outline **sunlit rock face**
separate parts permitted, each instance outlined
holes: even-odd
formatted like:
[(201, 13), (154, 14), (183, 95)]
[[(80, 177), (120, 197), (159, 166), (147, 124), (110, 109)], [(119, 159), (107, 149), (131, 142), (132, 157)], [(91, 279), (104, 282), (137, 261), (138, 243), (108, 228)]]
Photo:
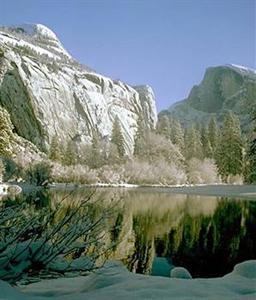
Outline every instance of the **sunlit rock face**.
[(206, 70), (203, 80), (199, 85), (195, 85), (191, 90), (187, 98), (174, 104), (167, 110), (161, 112), (160, 115), (169, 115), (167, 116), (178, 118), (183, 125), (189, 126), (194, 122), (199, 122), (208, 123), (210, 116), (215, 116), (218, 122), (222, 123), (225, 113), (230, 110), (237, 114), (240, 119), (242, 127), (245, 131), (249, 129), (251, 122), (250, 114), (256, 105), (256, 71), (242, 66), (234, 65), (222, 65), (224, 66), (211, 67)]
[(36, 24), (8, 28), (0, 27), (0, 105), (4, 106), (9, 112), (16, 131), (21, 136), (34, 143), (42, 149), (46, 149), (54, 135), (58, 135), (64, 142), (71, 139), (78, 143), (89, 143), (94, 132), (98, 132), (103, 137), (110, 137), (113, 123), (115, 116), (119, 118), (123, 132), (127, 154), (131, 154), (139, 118), (143, 118), (148, 127), (155, 128), (157, 117), (154, 94), (149, 86), (132, 87), (120, 81), (114, 81), (93, 71), (87, 67), (81, 65), (71, 57), (69, 53), (65, 50), (55, 34), (45, 26)]

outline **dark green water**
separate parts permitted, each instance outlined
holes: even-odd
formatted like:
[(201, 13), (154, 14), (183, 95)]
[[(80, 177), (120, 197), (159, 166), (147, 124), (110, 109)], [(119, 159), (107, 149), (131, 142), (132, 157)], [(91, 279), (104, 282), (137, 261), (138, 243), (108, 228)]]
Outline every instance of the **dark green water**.
[[(104, 189), (100, 188), (96, 193), (96, 197), (106, 199), (103, 210), (112, 201), (109, 199), (120, 199), (114, 208), (108, 225), (105, 243), (115, 242), (110, 258), (119, 259), (123, 261), (131, 271), (141, 273), (167, 276), (172, 265), (186, 267), (194, 277), (210, 277), (221, 276), (231, 271), (234, 265), (242, 261), (256, 258), (256, 199), (243, 199), (224, 197), (188, 195), (182, 194), (171, 194), (162, 189)], [(52, 191), (46, 190), (23, 194), (19, 200), (30, 203), (38, 209), (49, 205), (53, 202), (61, 200), (69, 192), (61, 191)], [(77, 190), (66, 199), (70, 202), (75, 202), (84, 197), (87, 190)]]

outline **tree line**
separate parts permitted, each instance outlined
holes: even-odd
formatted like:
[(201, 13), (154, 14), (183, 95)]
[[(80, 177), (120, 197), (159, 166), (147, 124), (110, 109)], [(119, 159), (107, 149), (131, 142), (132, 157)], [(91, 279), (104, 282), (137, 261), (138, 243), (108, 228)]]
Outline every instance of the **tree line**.
[[(63, 174), (55, 176), (55, 180), (69, 180), (65, 173), (83, 173), (85, 178), (82, 183), (92, 180), (97, 181), (108, 181), (115, 180), (121, 182), (153, 184), (153, 183), (166, 184), (205, 183), (231, 182), (239, 180), (250, 183), (256, 182), (256, 113), (252, 113), (252, 130), (248, 136), (242, 133), (239, 119), (235, 114), (229, 111), (224, 117), (223, 123), (219, 126), (214, 117), (209, 120), (208, 124), (195, 123), (185, 129), (178, 120), (165, 116), (160, 116), (156, 128), (151, 130), (142, 118), (138, 118), (137, 130), (134, 140), (133, 154), (128, 156), (124, 136), (124, 131), (118, 116), (114, 119), (111, 137), (102, 137), (95, 129), (92, 136), (91, 144), (81, 145), (70, 139), (65, 145), (56, 134), (51, 140), (48, 154), (49, 162), (53, 162), (53, 166), (58, 167), (54, 174)], [(0, 108), (0, 153), (2, 157), (11, 155), (13, 128), (9, 115), (6, 110)], [(30, 166), (29, 175), (33, 177)], [(38, 168), (34, 169), (38, 172)]]
[(256, 140), (255, 135), (256, 131), (256, 127), (255, 123), (256, 119), (256, 113), (252, 113), (252, 129), (250, 133), (246, 135), (242, 133), (240, 121), (238, 117), (232, 112), (228, 111), (224, 117), (222, 124), (219, 127), (214, 116), (212, 117), (207, 124), (202, 124), (196, 123), (187, 128), (183, 128), (177, 120), (164, 116), (159, 119), (157, 129), (159, 133), (164, 135), (171, 140), (174, 144), (178, 145), (183, 155), (184, 155), (186, 164), (188, 164), (191, 159), (196, 158), (200, 160), (208, 158), (213, 160), (217, 167), (218, 173), (223, 181), (228, 183), (231, 176), (239, 176), (243, 177), (244, 181), (251, 183), (256, 181)]

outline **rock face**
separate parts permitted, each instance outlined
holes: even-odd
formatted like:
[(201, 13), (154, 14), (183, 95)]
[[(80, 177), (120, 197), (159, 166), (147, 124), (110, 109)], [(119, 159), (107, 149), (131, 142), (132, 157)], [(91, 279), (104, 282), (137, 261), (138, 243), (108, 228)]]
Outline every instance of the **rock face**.
[(110, 137), (113, 123), (116, 114), (120, 120), (123, 132), (127, 154), (131, 154), (132, 152), (138, 119), (143, 118), (149, 127), (154, 128), (157, 120), (157, 116), (153, 91), (149, 86), (132, 87), (120, 81), (114, 81), (109, 78), (98, 74), (74, 60), (63, 47), (54, 33), (44, 25), (24, 25), (11, 28), (0, 27), (0, 104), (8, 110), (16, 131), (19, 135), (35, 144), (41, 149), (47, 149), (53, 136), (58, 135), (64, 142), (71, 139), (78, 143), (89, 143), (94, 132), (98, 132), (103, 137)]
[(216, 116), (218, 121), (222, 122), (225, 113), (229, 110), (231, 110), (238, 115), (241, 121), (242, 126), (245, 130), (249, 127), (250, 119), (249, 114), (256, 106), (256, 71), (242, 66), (232, 65), (227, 65), (223, 66), (213, 67), (207, 69), (202, 81), (198, 86), (194, 86), (189, 94), (188, 98), (174, 104), (168, 110), (160, 112), (160, 116), (166, 114), (170, 116), (174, 116), (180, 120), (183, 125), (187, 126), (194, 122), (207, 122), (212, 115)]

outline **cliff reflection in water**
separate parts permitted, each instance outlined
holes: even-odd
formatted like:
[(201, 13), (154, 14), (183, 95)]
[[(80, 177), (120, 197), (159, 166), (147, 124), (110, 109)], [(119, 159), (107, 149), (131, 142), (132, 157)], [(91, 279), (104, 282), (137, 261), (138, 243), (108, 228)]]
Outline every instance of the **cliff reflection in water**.
[[(109, 258), (119, 259), (123, 261), (131, 271), (150, 275), (155, 257), (165, 257), (172, 264), (176, 266), (182, 266), (188, 269), (193, 277), (208, 277), (221, 276), (231, 271), (236, 263), (246, 260), (256, 258), (256, 202), (247, 200), (238, 200), (227, 198), (200, 196), (178, 195), (172, 194), (156, 189), (144, 189), (140, 188), (131, 190), (121, 189), (99, 189), (97, 193), (99, 198), (105, 199), (104, 203), (109, 203), (114, 199), (120, 198), (109, 221), (109, 227), (104, 237), (106, 243), (116, 243)], [(58, 202), (67, 193), (63, 192), (52, 191), (45, 195), (36, 195), (37, 202), (41, 205), (48, 205), (53, 202)], [(68, 196), (67, 201), (76, 201), (82, 198), (85, 191), (80, 190)], [(27, 194), (27, 202), (36, 198)], [(99, 204), (96, 209), (99, 210)]]
[[(154, 194), (142, 194), (134, 196), (133, 204), (138, 208), (133, 210), (133, 228), (136, 236), (135, 251), (129, 263), (130, 268), (142, 273), (144, 272), (149, 273), (151, 269), (153, 256), (167, 257), (175, 266), (184, 266), (190, 271), (193, 277), (204, 277), (221, 276), (232, 270), (233, 266), (238, 262), (256, 257), (256, 202), (251, 201), (229, 199), (225, 198), (189, 196), (183, 195), (173, 195), (162, 193)], [(143, 206), (139, 205), (143, 200)]]

